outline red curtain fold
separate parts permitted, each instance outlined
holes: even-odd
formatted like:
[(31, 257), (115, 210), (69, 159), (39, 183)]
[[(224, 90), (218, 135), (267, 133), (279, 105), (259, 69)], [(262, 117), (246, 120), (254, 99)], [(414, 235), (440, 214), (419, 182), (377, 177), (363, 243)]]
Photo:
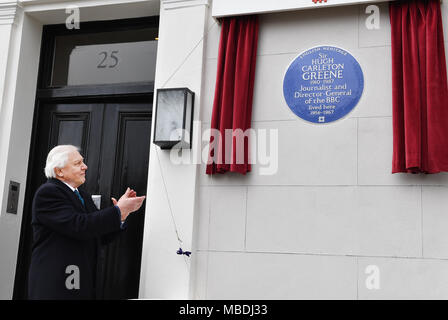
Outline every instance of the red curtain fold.
[(230, 171), (245, 174), (251, 170), (249, 155), (249, 144), (248, 131), (251, 127), (252, 104), (258, 39), (258, 16), (243, 16), (222, 19), (217, 72), (213, 110), (211, 122), (211, 131), (209, 157), (206, 170), (206, 174), (224, 173)]
[(442, 20), (439, 0), (414, 0), (410, 1), (390, 1), (390, 12), (392, 51), (393, 120), (393, 154), (392, 173), (404, 172), (417, 173), (437, 173), (443, 171), (448, 171), (448, 91)]

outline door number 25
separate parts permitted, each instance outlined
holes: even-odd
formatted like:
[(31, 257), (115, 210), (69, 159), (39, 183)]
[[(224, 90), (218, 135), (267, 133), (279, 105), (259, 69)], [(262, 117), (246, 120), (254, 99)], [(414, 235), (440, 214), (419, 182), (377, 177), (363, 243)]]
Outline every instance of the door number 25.
[(99, 53), (99, 56), (102, 56), (102, 60), (101, 61), (97, 66), (97, 68), (115, 68), (118, 64), (119, 60), (117, 56), (117, 55), (119, 52), (117, 49), (116, 51), (112, 51), (110, 52), (104, 51)]

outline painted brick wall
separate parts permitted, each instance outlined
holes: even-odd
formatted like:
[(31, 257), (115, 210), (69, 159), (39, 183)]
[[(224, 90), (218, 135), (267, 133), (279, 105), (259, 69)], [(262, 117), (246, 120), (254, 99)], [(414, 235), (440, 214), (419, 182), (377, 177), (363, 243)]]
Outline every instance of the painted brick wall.
[[(261, 15), (253, 112), (253, 129), (278, 129), (278, 172), (274, 175), (260, 175), (261, 164), (254, 165), (253, 172), (245, 176), (233, 174), (206, 176), (204, 164), (200, 171), (199, 208), (195, 232), (197, 238), (196, 261), (195, 299), (375, 299), (448, 298), (448, 174), (426, 175), (391, 174), (392, 136), (391, 55), (388, 4), (379, 4), (381, 21), (379, 30), (368, 30), (365, 25), (366, 18), (365, 5)], [(355, 110), (342, 120), (326, 125), (311, 125), (296, 117), (284, 102), (282, 90), (283, 76), (290, 62), (301, 52), (311, 47), (326, 44), (340, 47), (352, 53), (363, 69), (365, 80), (364, 93)], [(201, 116), (203, 130), (210, 127), (220, 28), (211, 18), (205, 39), (206, 53)], [(366, 284), (372, 274), (366, 272), (368, 266), (374, 266), (379, 273), (379, 289), (369, 289)], [(448, 4), (442, 3), (445, 39), (448, 39)]]

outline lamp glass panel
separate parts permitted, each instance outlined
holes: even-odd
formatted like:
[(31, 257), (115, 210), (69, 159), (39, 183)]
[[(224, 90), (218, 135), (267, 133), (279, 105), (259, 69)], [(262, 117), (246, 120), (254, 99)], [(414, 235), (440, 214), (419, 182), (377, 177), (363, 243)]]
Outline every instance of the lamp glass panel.
[(192, 111), (193, 97), (191, 93), (187, 91), (187, 95), (185, 113), (186, 111), (185, 124), (185, 132), (184, 141), (189, 144), (191, 140), (190, 133), (191, 135), (191, 123)]
[(157, 104), (156, 126), (155, 141), (180, 141), (182, 137), (183, 116), (184, 100), (184, 90), (167, 90), (165, 91), (158, 91)]

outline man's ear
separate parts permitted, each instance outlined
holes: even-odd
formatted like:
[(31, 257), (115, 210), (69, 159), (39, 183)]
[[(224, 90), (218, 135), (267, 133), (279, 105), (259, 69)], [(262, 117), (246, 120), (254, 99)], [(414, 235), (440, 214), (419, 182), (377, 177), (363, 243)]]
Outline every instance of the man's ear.
[(61, 168), (55, 168), (54, 171), (57, 177), (63, 177), (63, 173)]

